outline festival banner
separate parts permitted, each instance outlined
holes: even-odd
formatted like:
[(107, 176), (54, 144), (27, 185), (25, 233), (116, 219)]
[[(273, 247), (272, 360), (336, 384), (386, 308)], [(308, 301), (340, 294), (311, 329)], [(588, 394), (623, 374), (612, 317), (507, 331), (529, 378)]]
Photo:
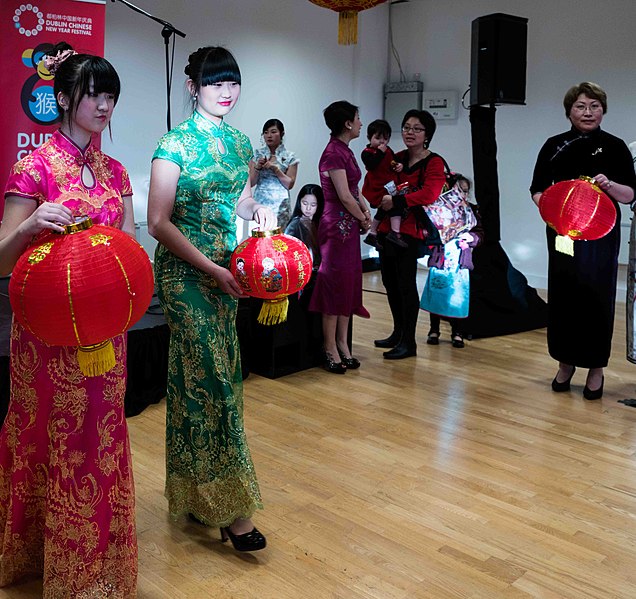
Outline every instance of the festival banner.
[(61, 41), (67, 42), (77, 51), (103, 56), (105, 23), (105, 0), (38, 0), (28, 3), (17, 0), (0, 0), (0, 54), (2, 61), (0, 72), (0, 89), (2, 93), (2, 111), (0, 133), (0, 220), (3, 212), (4, 202), (3, 193), (11, 166), (18, 160), (30, 153), (50, 137), (59, 125), (59, 116), (54, 95), (52, 77), (40, 62), (45, 52)]

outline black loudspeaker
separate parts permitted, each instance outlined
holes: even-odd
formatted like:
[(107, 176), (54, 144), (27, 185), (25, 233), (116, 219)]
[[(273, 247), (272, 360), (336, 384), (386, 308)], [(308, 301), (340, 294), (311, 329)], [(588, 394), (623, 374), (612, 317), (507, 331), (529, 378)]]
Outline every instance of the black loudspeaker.
[(499, 13), (476, 18), (472, 23), (470, 106), (512, 104), (525, 104), (527, 40), (527, 18), (513, 16)]

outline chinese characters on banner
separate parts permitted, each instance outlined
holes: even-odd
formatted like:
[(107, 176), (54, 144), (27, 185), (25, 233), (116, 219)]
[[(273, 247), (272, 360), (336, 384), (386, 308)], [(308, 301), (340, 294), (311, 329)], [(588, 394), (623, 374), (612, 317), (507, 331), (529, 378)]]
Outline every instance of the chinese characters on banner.
[(0, 220), (3, 212), (4, 202), (3, 193), (11, 166), (46, 141), (60, 124), (53, 89), (53, 78), (40, 63), (43, 54), (58, 42), (65, 41), (77, 51), (104, 56), (105, 0), (38, 0), (29, 3), (17, 0), (0, 0), (0, 56), (4, 57), (0, 74), (0, 88), (2, 92), (2, 121), (0, 130)]

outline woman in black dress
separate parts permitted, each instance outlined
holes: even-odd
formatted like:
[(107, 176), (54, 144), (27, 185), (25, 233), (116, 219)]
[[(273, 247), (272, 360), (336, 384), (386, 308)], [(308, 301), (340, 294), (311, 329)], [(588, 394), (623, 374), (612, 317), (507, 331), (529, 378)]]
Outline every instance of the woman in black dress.
[[(611, 232), (599, 240), (574, 242), (574, 257), (555, 251), (556, 232), (550, 227), (546, 227), (549, 258), (548, 283), (548, 347), (550, 355), (559, 362), (559, 369), (552, 383), (552, 389), (556, 392), (568, 391), (577, 366), (589, 369), (583, 394), (587, 400), (602, 398), (604, 381), (603, 370), (609, 360), (613, 328), (620, 235), (620, 212), (617, 205), (617, 221)], [(533, 201), (538, 205), (542, 192), (553, 183), (585, 176), (593, 177), (598, 185), (613, 201), (628, 204), (634, 199), (636, 180), (630, 151), (622, 140), (602, 130), (600, 126), (607, 109), (607, 95), (599, 86), (590, 82), (584, 82), (569, 89), (564, 98), (565, 113), (572, 125), (569, 131), (548, 139), (539, 152), (530, 189)]]

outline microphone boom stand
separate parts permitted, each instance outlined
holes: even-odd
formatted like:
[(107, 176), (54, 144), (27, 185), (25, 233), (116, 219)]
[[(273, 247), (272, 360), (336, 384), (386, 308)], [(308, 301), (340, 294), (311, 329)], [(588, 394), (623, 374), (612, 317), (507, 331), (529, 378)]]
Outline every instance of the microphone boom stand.
[[(168, 132), (171, 128), (171, 100), (170, 96), (171, 86), (171, 75), (169, 51), (170, 38), (176, 34), (185, 39), (186, 34), (175, 28), (173, 25), (166, 21), (156, 17), (134, 5), (127, 0), (110, 0), (114, 2), (118, 1), (127, 6), (134, 11), (139, 13), (164, 26), (161, 33), (164, 40), (165, 48), (166, 84), (167, 110), (167, 126)], [(174, 43), (173, 48), (174, 51)]]

